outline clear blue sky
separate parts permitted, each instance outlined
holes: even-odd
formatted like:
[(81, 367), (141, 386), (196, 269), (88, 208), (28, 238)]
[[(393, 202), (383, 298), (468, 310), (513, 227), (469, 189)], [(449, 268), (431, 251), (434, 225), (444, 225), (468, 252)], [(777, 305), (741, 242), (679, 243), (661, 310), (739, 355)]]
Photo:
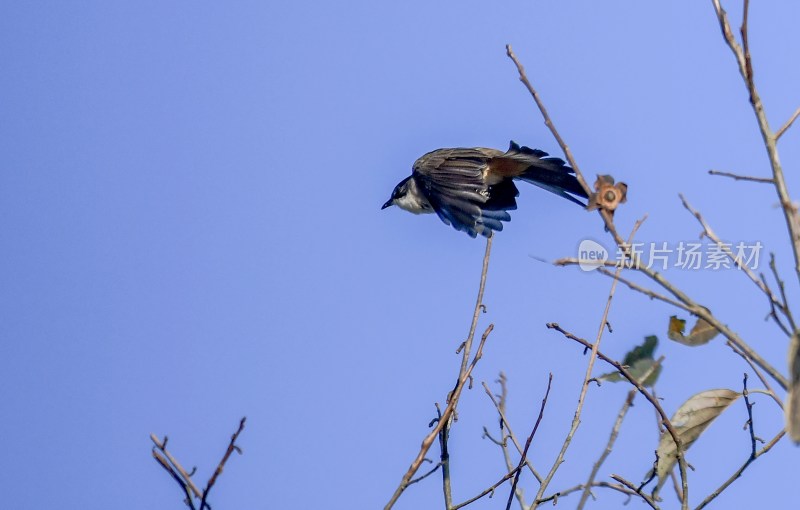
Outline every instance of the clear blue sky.
[[(510, 139), (559, 154), (503, 48), (511, 42), (588, 177), (607, 172), (629, 183), (629, 202), (617, 215), (622, 232), (647, 212), (640, 240), (695, 241), (700, 228), (681, 207), (676, 194), (683, 191), (727, 240), (761, 240), (792, 281), (784, 222), (771, 188), (707, 176), (708, 168), (767, 176), (767, 161), (732, 55), (722, 42), (710, 2), (551, 2), (269, 2), (5, 2), (0, 9), (0, 439), (0, 481), (4, 508), (181, 508), (179, 489), (150, 457), (149, 433), (169, 434), (172, 452), (207, 480), (241, 415), (250, 421), (240, 441), (245, 455), (233, 457), (210, 497), (216, 508), (382, 508), (413, 457), (435, 409), (452, 386), (459, 359), (452, 353), (468, 331), (484, 246), (436, 220), (379, 208), (419, 155), (440, 146), (506, 147)], [(553, 394), (531, 455), (541, 470), (549, 466), (571, 420), (586, 361), (579, 348), (543, 327), (552, 320), (586, 338), (596, 333), (611, 280), (534, 261), (575, 255), (580, 239), (592, 238), (611, 246), (597, 217), (536, 188), (524, 187), (512, 222), (496, 239), (481, 325), (496, 323), (475, 377), (491, 383), (503, 369), (510, 382), (510, 421), (520, 431), (530, 430), (550, 371), (554, 373)], [(695, 350), (667, 342), (664, 332), (671, 309), (620, 288), (616, 294), (602, 350), (619, 357), (647, 334), (660, 334), (665, 363), (658, 390), (670, 412), (695, 391), (719, 387), (740, 388), (744, 363), (719, 341)], [(780, 1), (752, 5), (751, 36), (757, 80), (774, 128), (800, 104), (798, 2)], [(737, 273), (672, 271), (669, 275), (783, 369), (787, 344), (773, 324), (763, 322), (767, 302)], [(451, 441), (455, 498), (462, 501), (495, 481), (505, 470), (497, 447), (481, 437), (483, 424), (496, 429), (496, 418), (481, 388), (465, 394)], [(714, 489), (748, 454), (744, 407), (737, 404), (690, 450), (692, 501)], [(591, 389), (583, 423), (552, 490), (582, 483), (601, 449), (627, 387), (608, 384)], [(794, 481), (799, 452), (785, 440), (720, 498), (718, 508), (783, 507)], [(637, 481), (650, 466), (656, 441), (654, 413), (640, 402), (624, 425), (618, 449), (600, 474), (618, 473)], [(795, 197), (800, 189), (800, 126), (781, 140), (781, 156)], [(440, 508), (441, 484), (433, 478), (409, 489), (397, 508)], [(781, 428), (781, 416), (768, 399), (756, 397), (756, 431), (768, 440)], [(599, 489), (593, 508), (618, 508), (625, 498)], [(737, 21), (740, 3), (726, 2)], [(473, 508), (498, 508), (497, 498)], [(524, 476), (529, 497), (536, 490)]]

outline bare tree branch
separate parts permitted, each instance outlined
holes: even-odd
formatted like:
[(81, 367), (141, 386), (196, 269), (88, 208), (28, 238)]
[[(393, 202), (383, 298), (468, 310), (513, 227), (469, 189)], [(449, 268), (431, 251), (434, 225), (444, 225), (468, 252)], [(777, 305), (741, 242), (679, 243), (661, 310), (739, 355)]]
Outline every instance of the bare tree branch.
[[(743, 271), (767, 298), (772, 310), (780, 310), (785, 316), (790, 313), (784, 303), (778, 299), (764, 279), (756, 275), (753, 270), (743, 263), (741, 259), (734, 254), (729, 245), (723, 242), (712, 229), (700, 213), (690, 205), (684, 195), (678, 194), (684, 207), (695, 217), (702, 227), (703, 231), (701, 235), (707, 237), (716, 244), (719, 248), (734, 264), (739, 270)], [(773, 316), (780, 328), (789, 336), (791, 335), (775, 312)]]
[[(596, 270), (602, 274), (610, 276), (623, 283), (633, 290), (643, 293), (652, 299), (658, 299), (684, 310), (704, 320), (720, 332), (733, 345), (743, 352), (768, 374), (785, 390), (788, 386), (788, 381), (784, 375), (762, 357), (737, 334), (712, 314), (708, 308), (697, 303), (666, 279), (658, 272), (646, 267), (637, 259), (627, 268), (645, 274), (674, 296), (676, 301), (630, 281), (621, 276), (617, 276), (601, 266)], [(581, 263), (577, 258), (562, 258), (553, 263), (557, 265), (569, 265)], [(605, 265), (614, 267), (618, 265), (610, 261)]]
[(753, 176), (741, 175), (728, 172), (713, 170), (708, 170), (708, 175), (721, 176), (728, 177), (738, 181), (747, 181), (761, 183), (767, 183), (771, 184), (775, 181), (771, 178), (759, 177)]
[[(797, 207), (791, 200), (785, 180), (777, 148), (778, 135), (772, 132), (761, 100), (754, 82), (752, 65), (749, 48), (747, 24), (749, 1), (745, 0), (744, 7), (743, 23), (740, 31), (744, 48), (738, 44), (732, 31), (726, 13), (721, 4), (720, 0), (711, 0), (724, 38), (735, 58), (749, 94), (749, 99), (757, 120), (758, 125), (767, 151), (773, 175), (774, 184), (785, 218), (793, 250), (795, 265), (795, 271), (800, 282), (800, 214)], [(778, 133), (782, 133), (786, 130), (782, 128)], [(787, 122), (787, 130), (791, 122)]]
[(781, 304), (780, 308), (783, 313), (789, 322), (789, 326), (792, 332), (798, 329), (794, 320), (793, 315), (789, 306), (785, 290), (785, 283), (779, 274), (776, 265), (775, 257), (774, 253), (770, 253), (770, 258), (769, 267), (778, 286), (781, 297)]
[(514, 478), (506, 506), (506, 510), (510, 510), (513, 499), (519, 479), (522, 467), (525, 463), (528, 451), (537, 430), (541, 422), (550, 392), (552, 380), (552, 373), (549, 374), (547, 389), (544, 397), (541, 406), (538, 416), (532, 431), (527, 440), (518, 465), (516, 470), (517, 472)]
[(225, 453), (202, 492), (195, 485), (191, 477), (194, 472), (188, 473), (166, 448), (167, 442), (167, 436), (161, 442), (154, 433), (150, 437), (154, 444), (152, 454), (155, 459), (173, 478), (181, 487), (186, 496), (185, 503), (192, 510), (196, 509), (192, 496), (200, 500), (199, 510), (211, 509), (207, 501), (208, 496), (217, 479), (222, 472), (226, 463), (233, 451), (241, 452), (236, 442), (244, 427), (246, 419), (243, 417), (240, 421), (237, 431), (233, 434)]
[(792, 125), (796, 119), (800, 116), (800, 106), (786, 122), (776, 133), (775, 136), (776, 140), (780, 138)]
[[(591, 195), (592, 191), (579, 168), (575, 159), (569, 147), (559, 133), (538, 93), (531, 84), (522, 65), (517, 58), (512, 49), (510, 44), (506, 44), (506, 54), (516, 66), (520, 80), (530, 93), (540, 111), (545, 123), (561, 148), (569, 164), (575, 172), (576, 177), (587, 195)], [(605, 228), (612, 236), (619, 246), (625, 247), (622, 237), (618, 234), (613, 220), (613, 214), (601, 207), (598, 211), (605, 224)]]
[[(615, 278), (632, 290), (642, 293), (652, 299), (656, 299), (691, 313), (693, 313), (693, 308), (686, 305), (681, 302), (642, 286), (622, 276), (617, 276), (616, 273), (610, 271), (605, 267), (599, 267), (595, 270), (599, 273), (611, 278)], [(576, 265), (581, 263), (580, 259), (572, 258), (562, 258), (553, 262), (554, 265), (564, 266), (571, 265)]]
[(170, 463), (164, 455), (159, 451), (154, 448), (152, 454), (156, 461), (165, 469), (181, 488), (185, 496), (184, 502), (191, 510), (195, 510), (196, 508), (194, 504), (190, 487), (186, 480), (189, 480), (188, 477), (184, 478)]
[[(688, 508), (688, 492), (687, 469), (683, 444), (677, 432), (671, 422), (668, 416), (657, 399), (620, 363), (597, 351), (597, 357), (602, 360), (611, 365), (641, 393), (656, 410), (661, 418), (661, 422), (667, 430), (676, 445), (676, 454), (682, 482), (682, 488), (684, 496), (682, 502), (682, 508)], [(567, 338), (577, 342), (582, 345), (587, 349), (591, 348), (592, 344), (584, 339), (576, 336), (560, 327), (557, 323), (548, 323), (546, 328), (558, 331)]]
[(390, 500), (385, 507), (385, 510), (391, 509), (407, 486), (423, 461), (425, 455), (447, 421), (453, 415), (456, 405), (463, 389), (470, 378), (473, 370), (477, 363), (482, 357), (483, 349), (486, 341), (493, 328), (493, 324), (490, 324), (482, 336), (474, 358), (468, 367), (463, 377), (459, 381), (450, 396), (450, 400), (441, 417), (432, 431), (425, 438), (421, 446), (420, 451), (407, 472)]
[(745, 374), (743, 381), (743, 395), (746, 406), (748, 416), (747, 425), (750, 437), (751, 452), (747, 460), (719, 487), (701, 502), (694, 510), (700, 510), (704, 508), (717, 497), (735, 481), (739, 478), (752, 462), (762, 455), (768, 452), (785, 435), (785, 431), (780, 432), (768, 443), (760, 450), (757, 450), (757, 438), (754, 431), (752, 408), (753, 404), (749, 399), (749, 393), (747, 387), (747, 374)]
[(660, 508), (652, 497), (642, 492), (641, 487), (636, 486), (631, 482), (624, 478), (618, 475), (613, 474), (611, 477), (612, 479), (616, 480), (642, 498), (649, 506), (655, 510), (660, 510)]
[[(785, 389), (789, 386), (787, 379), (734, 332), (710, 313), (707, 308), (696, 303), (684, 292), (664, 278), (662, 274), (641, 264), (640, 258), (621, 237), (615, 227), (612, 214), (604, 209), (598, 209), (607, 229), (625, 257), (630, 260), (633, 267), (646, 275), (688, 307), (694, 315), (704, 319), (747, 355)], [(522, 66), (508, 44), (506, 50), (508, 56), (516, 66), (521, 80), (534, 99), (548, 127), (559, 144), (582, 186), (588, 192), (588, 186), (570, 150), (556, 129), (540, 97), (529, 81)], [(797, 217), (797, 211), (789, 200), (776, 152), (774, 152), (773, 165), (773, 174), (788, 221), (790, 217), (787, 205), (792, 207), (792, 218)], [(794, 241), (796, 268), (800, 279), (800, 223), (790, 223), (790, 230)], [(713, 0), (717, 5), (719, 0)]]
[(489, 325), (481, 338), (478, 348), (471, 362), (467, 365), (478, 320), (483, 306), (483, 297), (492, 242), (492, 235), (487, 240), (485, 254), (483, 260), (478, 296), (468, 337), (459, 348), (457, 352), (463, 351), (461, 368), (455, 387), (449, 396), (448, 403), (433, 429), (424, 439), (417, 455), (406, 472), (403, 476), (399, 485), (383, 509), (388, 510), (392, 508), (407, 487), (419, 468), (431, 446), (443, 428), (447, 426), (454, 412), (464, 387), (470, 379), (472, 371), (482, 356), (483, 348), (487, 339), (493, 328), (493, 324)]
[[(438, 436), (440, 445), (440, 460), (439, 464), (442, 469), (442, 484), (445, 507), (445, 510), (451, 510), (452, 506), (452, 495), (448, 443), (450, 427), (453, 421), (453, 414), (450, 419), (441, 429)], [(437, 402), (436, 407), (439, 420), (443, 419), (440, 408)]]
[(520, 80), (526, 87), (536, 103), (543, 117), (545, 124), (550, 130), (559, 145), (564, 153), (570, 165), (575, 171), (577, 178), (587, 195), (591, 194), (592, 190), (581, 173), (573, 156), (568, 146), (562, 138), (551, 119), (544, 104), (539, 95), (528, 79), (523, 66), (519, 61), (513, 51), (510, 44), (506, 44), (506, 54), (513, 62), (517, 68)]
[(208, 481), (203, 493), (200, 506), (200, 510), (204, 510), (208, 506), (206, 502), (211, 489), (214, 485), (218, 477), (223, 471), (224, 467), (233, 451), (239, 451), (239, 447), (236, 445), (236, 441), (243, 430), (246, 422), (246, 417), (242, 417), (237, 430), (232, 436), (227, 449), (210, 479)]
[(587, 481), (584, 485), (584, 489), (577, 507), (579, 510), (583, 508), (590, 497), (592, 484), (600, 468), (610, 454), (613, 449), (613, 446), (618, 436), (622, 423), (630, 408), (637, 393), (637, 389), (631, 389), (618, 414), (607, 444), (601, 455), (594, 464)]
[(748, 363), (755, 373), (766, 389), (766, 394), (770, 396), (783, 411), (784, 406), (783, 403), (778, 397), (770, 385), (768, 381), (758, 368), (746, 355), (733, 345), (729, 343), (729, 345), (735, 353), (739, 355)]
[(522, 466), (518, 466), (504, 476), (497, 482), (477, 495), (457, 505), (453, 506), (451, 510), (458, 510), (471, 504), (487, 495), (493, 495), (495, 489), (516, 475), (520, 470)]
[[(494, 405), (500, 417), (501, 423), (501, 430), (507, 431), (507, 436), (504, 434), (501, 446), (506, 444), (506, 438), (510, 438), (521, 456), (523, 449), (517, 438), (505, 413), (505, 406), (507, 391), (504, 373), (501, 373), (499, 381), (501, 388), (501, 393), (499, 402), (495, 398), (485, 381), (482, 384), (486, 393)], [(526, 464), (531, 472), (540, 484), (543, 479), (536, 469), (535, 469), (530, 460), (526, 458)], [(509, 471), (511, 470), (509, 466)]]
[(437, 463), (436, 463), (434, 467), (432, 467), (429, 471), (418, 477), (409, 481), (408, 485), (411, 485), (420, 482), (429, 476), (430, 476), (436, 472), (441, 466), (441, 462)]
[[(538, 501), (538, 503), (542, 503), (552, 501), (554, 506), (557, 504), (559, 499), (572, 493), (584, 490), (586, 487), (582, 484), (580, 484), (557, 492)], [(603, 488), (608, 488), (625, 495), (630, 496), (638, 496), (635, 490), (630, 489), (620, 484), (615, 484), (603, 481), (599, 482), (593, 482), (589, 489), (596, 487)]]
[[(630, 390), (618, 414), (608, 440), (605, 448), (600, 456), (593, 466), (588, 479), (584, 485), (584, 489), (577, 507), (579, 510), (583, 508), (591, 494), (591, 488), (598, 473), (600, 468), (612, 451), (615, 443), (620, 431), (622, 423), (629, 409), (632, 405), (635, 397), (637, 393), (637, 389)], [(652, 364), (644, 374), (638, 380), (645, 381), (659, 368), (664, 358), (663, 355)]]
[[(505, 375), (501, 371), (498, 381), (501, 387), (501, 392), (499, 396), (499, 402), (496, 400), (485, 382), (482, 383), (485, 391), (494, 405), (500, 417), (499, 423), (502, 441), (498, 443), (501, 447), (503, 458), (507, 471), (512, 472), (516, 471), (509, 451), (508, 440), (511, 439), (521, 457), (523, 450), (513, 431), (505, 413), (508, 390)], [(528, 506), (525, 501), (523, 492), (519, 489), (515, 489), (514, 493), (522, 510), (526, 510)], [(531, 463), (530, 459), (525, 456), (525, 463), (536, 479), (540, 484), (542, 479)], [(487, 436), (489, 432), (483, 427)]]
[[(563, 443), (558, 455), (549, 472), (541, 484), (531, 508), (535, 509), (538, 505), (536, 501), (542, 498), (550, 482), (558, 469), (564, 461), (564, 457), (580, 424), (580, 419), (591, 379), (595, 361), (599, 351), (599, 346), (608, 321), (608, 316), (618, 280), (617, 279), (623, 268), (621, 265), (616, 271), (608, 296), (595, 341), (591, 346), (591, 352), (572, 423), (569, 431)], [(636, 222), (630, 234), (628, 243), (630, 243), (644, 220), (643, 219)]]
[(192, 480), (191, 477), (176, 459), (171, 454), (166, 448), (167, 438), (165, 435), (164, 442), (160, 441), (155, 434), (151, 434), (150, 437), (155, 446), (153, 450), (153, 455), (160, 464), (167, 469), (167, 467), (162, 460), (156, 454), (156, 449), (162, 452), (174, 470), (175, 471), (170, 473), (174, 476), (180, 478), (183, 482), (191, 491), (197, 499), (202, 497), (202, 493)]

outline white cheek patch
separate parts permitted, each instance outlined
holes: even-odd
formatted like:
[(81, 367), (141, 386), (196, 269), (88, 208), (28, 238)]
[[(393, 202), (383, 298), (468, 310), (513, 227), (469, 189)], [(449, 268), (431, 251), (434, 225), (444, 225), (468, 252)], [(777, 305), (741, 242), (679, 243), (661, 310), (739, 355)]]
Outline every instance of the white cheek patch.
[(412, 193), (408, 193), (395, 200), (395, 205), (407, 211), (415, 214), (419, 214), (432, 212), (430, 207), (426, 200), (424, 203), (419, 200)]

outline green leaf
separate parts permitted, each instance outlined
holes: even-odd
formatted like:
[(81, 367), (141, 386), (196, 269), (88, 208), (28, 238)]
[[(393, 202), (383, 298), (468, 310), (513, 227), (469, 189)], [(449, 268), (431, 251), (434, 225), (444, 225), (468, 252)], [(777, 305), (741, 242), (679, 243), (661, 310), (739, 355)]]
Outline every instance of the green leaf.
[(637, 361), (643, 359), (654, 359), (654, 352), (658, 343), (658, 339), (655, 335), (646, 336), (643, 344), (635, 347), (624, 356), (623, 365), (632, 366)]
[[(656, 336), (651, 335), (645, 338), (644, 344), (635, 347), (626, 354), (622, 363), (633, 377), (644, 386), (652, 386), (656, 381), (662, 369), (660, 365), (651, 370), (655, 362), (653, 355), (657, 346), (658, 340)], [(619, 382), (625, 380), (619, 372), (615, 371), (598, 376), (597, 381)]]
[[(662, 366), (660, 365), (651, 370), (655, 364), (655, 360), (651, 359), (642, 359), (637, 361), (632, 365), (628, 366), (628, 372), (641, 384), (646, 387), (652, 386), (656, 381), (662, 370)], [(613, 371), (595, 378), (600, 381), (617, 382), (627, 380), (618, 371)]]

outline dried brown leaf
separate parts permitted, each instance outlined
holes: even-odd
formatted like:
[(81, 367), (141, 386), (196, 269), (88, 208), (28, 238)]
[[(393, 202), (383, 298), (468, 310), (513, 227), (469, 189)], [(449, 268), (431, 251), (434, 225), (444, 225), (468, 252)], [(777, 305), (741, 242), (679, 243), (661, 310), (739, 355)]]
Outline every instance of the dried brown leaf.
[[(729, 406), (740, 397), (741, 393), (727, 389), (715, 389), (698, 393), (684, 402), (671, 418), (671, 422), (676, 431), (685, 451), (694, 443), (705, 429)], [(677, 450), (675, 442), (668, 431), (664, 431), (661, 436), (657, 451), (658, 463), (656, 470), (658, 481), (656, 492), (662, 487), (677, 460)]]
[(716, 328), (700, 317), (688, 335), (684, 335), (686, 321), (675, 316), (671, 316), (668, 328), (668, 338), (679, 343), (690, 346), (696, 346), (705, 344), (715, 337), (719, 332)]

